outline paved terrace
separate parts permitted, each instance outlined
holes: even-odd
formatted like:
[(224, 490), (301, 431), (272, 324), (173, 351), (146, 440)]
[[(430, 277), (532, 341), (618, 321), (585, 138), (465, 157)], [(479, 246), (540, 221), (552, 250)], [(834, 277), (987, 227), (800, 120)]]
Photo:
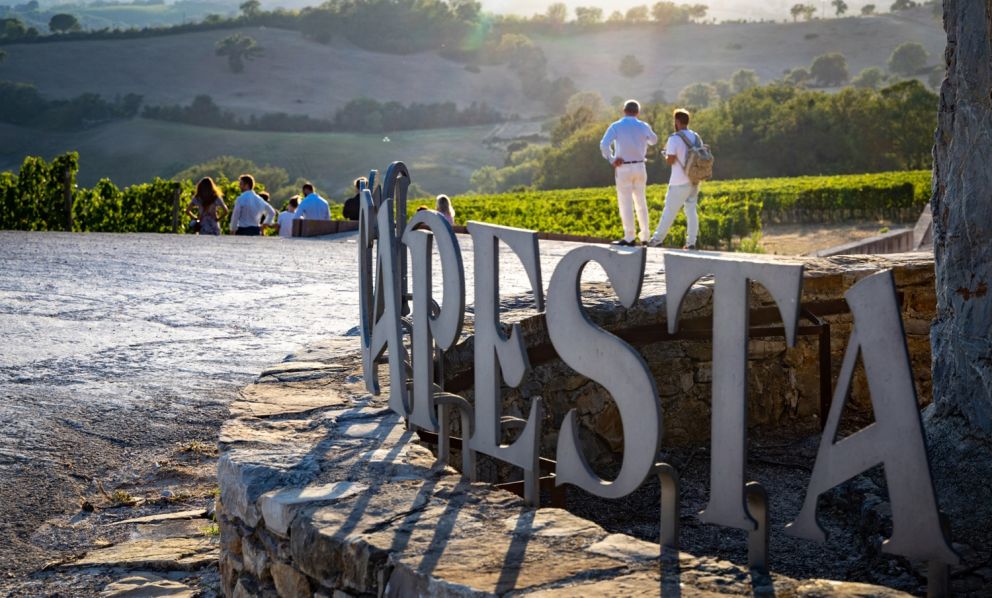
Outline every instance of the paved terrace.
[[(180, 448), (196, 441), (212, 447), (232, 400), (259, 372), (301, 346), (349, 332), (358, 322), (355, 235), (346, 235), (333, 240), (218, 238), (144, 234), (83, 234), (0, 232), (0, 416), (0, 559), (0, 588), (24, 587), (25, 576), (51, 561), (71, 560), (98, 539), (115, 541), (104, 524), (130, 516), (129, 511), (99, 508), (118, 487), (140, 498), (172, 499), (193, 473), (204, 481), (206, 494), (214, 484), (212, 470), (171, 467), (185, 454)], [(545, 285), (557, 260), (573, 245), (566, 242), (541, 242)], [(520, 293), (525, 288), (516, 259), (504, 260), (504, 294)], [(462, 236), (470, 307), (473, 265), (470, 239)], [(653, 252), (648, 269), (660, 269), (661, 253)], [(88, 502), (98, 507), (94, 515), (79, 507)], [(590, 279), (604, 276), (590, 267)]]

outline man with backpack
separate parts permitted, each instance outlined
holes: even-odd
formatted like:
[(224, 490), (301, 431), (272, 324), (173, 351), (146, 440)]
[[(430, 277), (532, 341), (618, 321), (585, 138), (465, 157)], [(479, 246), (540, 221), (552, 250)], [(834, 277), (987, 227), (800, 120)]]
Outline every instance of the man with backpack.
[(661, 246), (680, 209), (685, 208), (687, 227), (686, 249), (694, 250), (699, 229), (697, 211), (697, 205), (700, 183), (712, 175), (713, 158), (708, 147), (704, 145), (700, 136), (689, 128), (690, 114), (685, 109), (676, 109), (673, 114), (675, 131), (668, 139), (664, 151), (664, 155), (672, 170), (663, 210), (658, 226), (648, 243), (649, 248)]

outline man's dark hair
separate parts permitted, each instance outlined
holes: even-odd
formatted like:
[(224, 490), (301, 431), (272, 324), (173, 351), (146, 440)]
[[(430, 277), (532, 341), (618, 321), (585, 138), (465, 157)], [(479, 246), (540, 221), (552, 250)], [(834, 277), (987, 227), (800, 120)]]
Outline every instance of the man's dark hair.
[(298, 207), (299, 203), (299, 196), (292, 196), (288, 201), (288, 205), (289, 207), (294, 209)]
[(309, 183), (304, 183), (301, 188), (304, 194), (308, 195), (314, 193), (315, 191), (313, 184)]
[(356, 190), (360, 190), (361, 186), (363, 183), (367, 185), (368, 181), (369, 180), (365, 177), (360, 177), (356, 179), (355, 178), (354, 185), (356, 189)]
[(239, 181), (244, 184), (250, 189), (253, 189), (255, 184), (255, 180), (253, 176), (249, 174), (243, 174), (239, 176)]
[(624, 105), (624, 112), (631, 115), (639, 114), (640, 110), (640, 102), (631, 99), (626, 101)]
[(264, 191), (262, 191), (258, 193), (259, 197), (260, 197), (267, 202), (270, 200), (270, 194)]
[(690, 113), (686, 110), (681, 108), (674, 110), (673, 115), (675, 120), (684, 126), (688, 126), (690, 121)]

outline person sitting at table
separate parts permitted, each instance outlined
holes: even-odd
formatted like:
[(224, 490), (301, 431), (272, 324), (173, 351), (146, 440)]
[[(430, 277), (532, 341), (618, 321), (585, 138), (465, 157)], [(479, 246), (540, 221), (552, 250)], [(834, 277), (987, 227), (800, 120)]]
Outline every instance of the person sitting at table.
[(316, 193), (314, 186), (310, 183), (305, 183), (301, 186), (303, 198), (298, 207), (295, 214), (297, 218), (316, 220), (331, 220), (328, 202)]

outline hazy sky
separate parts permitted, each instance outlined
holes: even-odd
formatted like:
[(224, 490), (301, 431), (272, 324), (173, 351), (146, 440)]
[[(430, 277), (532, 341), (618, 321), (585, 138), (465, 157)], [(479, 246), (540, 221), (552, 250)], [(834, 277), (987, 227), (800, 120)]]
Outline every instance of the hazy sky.
[[(674, 0), (678, 3), (700, 3), (708, 5), (710, 9), (708, 16), (721, 20), (726, 19), (771, 19), (778, 20), (789, 19), (789, 7), (797, 2), (794, 0)], [(529, 15), (542, 11), (557, 0), (481, 0), (485, 9), (493, 12)], [(602, 8), (606, 14), (616, 10), (624, 11), (632, 6), (653, 4), (654, 0), (562, 0), (571, 8), (578, 6), (596, 6)], [(887, 10), (888, 1), (872, 0), (847, 0), (849, 7), (849, 14), (858, 14), (863, 4), (874, 3), (882, 10)], [(829, 0), (805, 0), (818, 8), (818, 15), (834, 15)]]

